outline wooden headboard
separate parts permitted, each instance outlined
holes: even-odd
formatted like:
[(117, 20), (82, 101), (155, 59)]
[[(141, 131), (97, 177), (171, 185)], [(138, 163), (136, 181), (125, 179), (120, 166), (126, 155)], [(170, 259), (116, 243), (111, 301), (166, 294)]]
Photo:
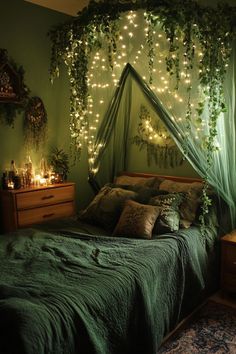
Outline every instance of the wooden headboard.
[(185, 183), (202, 182), (204, 181), (200, 178), (186, 177), (173, 176), (165, 175), (151, 174), (147, 173), (131, 172), (123, 171), (118, 173), (119, 176), (123, 175), (127, 176), (136, 177), (142, 177), (147, 178), (154, 177), (158, 177), (171, 180), (173, 181)]

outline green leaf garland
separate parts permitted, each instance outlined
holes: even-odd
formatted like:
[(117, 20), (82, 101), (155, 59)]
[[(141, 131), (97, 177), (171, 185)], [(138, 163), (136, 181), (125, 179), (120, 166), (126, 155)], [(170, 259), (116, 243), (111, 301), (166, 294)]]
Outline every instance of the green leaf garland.
[[(155, 163), (158, 167), (163, 168), (173, 168), (179, 166), (183, 163), (183, 156), (178, 148), (174, 142), (170, 134), (163, 123), (161, 122), (160, 118), (156, 119), (154, 124), (153, 119), (150, 114), (150, 113), (144, 105), (141, 105), (140, 110), (139, 118), (139, 122), (137, 130), (137, 135), (131, 138), (131, 143), (139, 146), (140, 150), (146, 149), (147, 155), (147, 161), (148, 165)], [(155, 141), (155, 138), (158, 138), (159, 142)]]

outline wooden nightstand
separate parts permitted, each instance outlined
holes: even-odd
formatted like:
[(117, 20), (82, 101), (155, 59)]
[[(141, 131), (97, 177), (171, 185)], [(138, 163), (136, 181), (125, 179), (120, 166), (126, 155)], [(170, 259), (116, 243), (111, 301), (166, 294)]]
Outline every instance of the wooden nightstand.
[(236, 292), (236, 230), (233, 230), (233, 231), (221, 238), (221, 287), (224, 293), (225, 292)]
[(15, 190), (0, 190), (0, 196), (2, 215), (3, 232), (13, 231), (19, 228), (27, 227), (36, 223), (39, 223), (58, 218), (70, 216), (75, 213), (75, 183), (63, 183), (40, 187), (32, 187)]

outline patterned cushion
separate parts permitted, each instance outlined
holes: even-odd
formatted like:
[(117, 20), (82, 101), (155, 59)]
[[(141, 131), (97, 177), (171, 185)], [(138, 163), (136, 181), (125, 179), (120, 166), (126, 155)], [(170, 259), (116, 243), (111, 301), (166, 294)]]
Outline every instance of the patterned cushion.
[(119, 188), (112, 188), (106, 185), (99, 192), (85, 210), (81, 211), (79, 215), (79, 219), (92, 224), (101, 226), (108, 230), (112, 231), (114, 228), (118, 220), (124, 205), (124, 202), (128, 199), (136, 199), (138, 194), (136, 192)]
[(113, 233), (114, 236), (134, 237), (139, 238), (151, 239), (152, 235), (152, 231), (156, 220), (159, 214), (159, 208), (154, 206), (142, 204), (136, 202), (129, 199), (126, 203), (119, 220)]
[[(183, 201), (184, 197), (184, 194), (182, 193), (169, 193), (164, 191), (164, 194), (161, 194), (153, 197), (149, 200), (149, 204), (153, 205), (160, 206), (162, 207), (163, 205), (172, 207), (173, 208), (178, 209), (178, 208)], [(168, 194), (165, 194), (166, 193)]]
[(203, 183), (198, 182), (188, 183), (177, 182), (169, 180), (164, 180), (160, 185), (160, 189), (162, 189), (171, 192), (185, 192), (185, 197), (182, 202), (180, 208), (181, 226), (187, 228), (192, 224), (196, 217), (197, 210), (201, 201)]
[(157, 196), (150, 199), (149, 204), (159, 206), (160, 210), (160, 213), (158, 217), (154, 226), (153, 233), (156, 234), (163, 234), (169, 232), (174, 232), (179, 230), (180, 220), (179, 206), (183, 199), (183, 193), (169, 193), (171, 194), (161, 195)]
[(124, 185), (120, 184), (108, 183), (106, 185), (112, 188), (120, 188), (133, 191), (138, 193), (138, 196), (136, 201), (143, 204), (147, 204), (150, 199), (151, 198), (155, 196), (161, 195), (168, 194), (168, 192), (154, 188), (149, 187), (138, 184), (130, 185)]
[(162, 234), (175, 232), (179, 230), (180, 224), (180, 215), (178, 211), (173, 208), (169, 206), (164, 206), (160, 208), (160, 213), (158, 217), (154, 226), (153, 233), (158, 235)]

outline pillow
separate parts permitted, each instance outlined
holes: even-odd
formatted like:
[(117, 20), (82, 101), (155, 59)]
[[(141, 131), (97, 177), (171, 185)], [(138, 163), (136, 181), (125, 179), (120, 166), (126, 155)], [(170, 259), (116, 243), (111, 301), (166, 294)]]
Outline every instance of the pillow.
[(154, 226), (153, 233), (157, 234), (161, 234), (169, 232), (174, 232), (179, 230), (180, 221), (179, 206), (183, 199), (183, 193), (169, 193), (171, 194), (161, 195), (157, 196), (150, 199), (149, 204), (159, 206), (160, 212), (158, 217)]
[(203, 183), (198, 182), (188, 183), (177, 182), (169, 180), (165, 180), (161, 183), (159, 188), (171, 192), (185, 192), (185, 197), (182, 202), (179, 208), (180, 209), (181, 227), (188, 228), (193, 222), (196, 218), (196, 214), (201, 201), (202, 191), (203, 187)]
[(168, 233), (172, 233), (178, 231), (180, 226), (180, 215), (178, 211), (173, 208), (169, 206), (162, 206), (164, 207), (160, 207), (160, 213), (156, 221), (153, 229), (153, 233), (158, 235)]
[(136, 199), (138, 195), (135, 191), (132, 191), (119, 188), (112, 188), (107, 185), (105, 185), (99, 192), (85, 210), (81, 211), (79, 215), (79, 219), (88, 223), (101, 226), (107, 230), (112, 231), (114, 228), (119, 218), (121, 212), (123, 208), (124, 202), (128, 199)]
[(152, 235), (152, 231), (156, 220), (159, 214), (159, 208), (155, 206), (141, 204), (131, 200), (127, 200), (118, 222), (113, 233), (114, 236), (134, 237), (139, 238), (151, 239)]
[(140, 185), (154, 188), (159, 189), (159, 184), (164, 180), (158, 177), (142, 177), (134, 176), (122, 175), (116, 177), (115, 182), (116, 184), (129, 185)]
[(106, 185), (112, 188), (120, 188), (137, 192), (138, 195), (136, 201), (138, 201), (139, 203), (146, 204), (152, 197), (162, 194), (160, 195), (168, 194), (168, 192), (154, 188), (147, 187), (139, 184), (131, 185), (126, 185), (109, 183)]
[[(184, 197), (184, 194), (182, 193), (169, 193), (166, 191), (164, 191), (164, 194), (161, 194), (153, 197), (149, 200), (149, 204), (153, 205), (160, 206), (162, 207), (163, 205), (172, 207), (176, 209), (178, 209), (178, 208), (183, 201)], [(161, 190), (160, 193), (162, 193)]]

